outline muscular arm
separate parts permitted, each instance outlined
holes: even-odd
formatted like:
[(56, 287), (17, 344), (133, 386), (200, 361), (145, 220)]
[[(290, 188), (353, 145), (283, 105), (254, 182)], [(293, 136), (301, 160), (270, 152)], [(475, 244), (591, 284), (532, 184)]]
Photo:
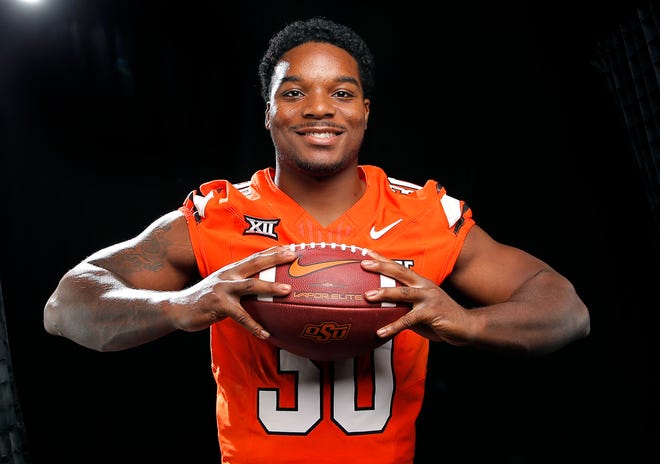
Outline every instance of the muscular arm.
[(481, 228), (474, 226), (467, 236), (462, 252), (449, 279), (451, 285), (478, 305), (472, 308), (464, 308), (436, 284), (397, 264), (374, 254), (375, 262), (366, 266), (370, 270), (383, 272), (405, 283), (407, 287), (383, 289), (367, 297), (375, 301), (392, 299), (413, 302), (413, 311), (378, 331), (380, 336), (387, 337), (407, 328), (411, 329), (432, 340), (443, 341), (459, 346), (474, 346), (492, 349), (508, 350), (530, 354), (540, 354), (554, 351), (573, 341), (587, 336), (590, 330), (590, 320), (588, 310), (569, 281), (541, 260), (521, 250), (495, 241)]
[(204, 329), (226, 317), (231, 317), (259, 338), (267, 338), (269, 334), (247, 314), (240, 305), (241, 296), (250, 293), (286, 294), (291, 289), (286, 286), (249, 278), (261, 270), (296, 257), (285, 247), (278, 247), (255, 254), (236, 263), (232, 263), (191, 285), (198, 277), (194, 254), (183, 215), (177, 210), (158, 219), (135, 238), (98, 251), (68, 271), (62, 278), (46, 304), (44, 312), (44, 326), (49, 333), (66, 337), (84, 346), (100, 351), (114, 351), (134, 347), (154, 340), (176, 330), (195, 331)]
[(467, 343), (479, 346), (508, 348), (530, 353), (540, 353), (553, 351), (575, 340), (587, 336), (590, 330), (590, 320), (587, 308), (579, 297), (570, 281), (539, 259), (519, 249), (496, 242), (480, 227), (475, 227), (469, 234), (456, 267), (450, 278), (450, 283), (457, 289), (481, 305), (466, 312), (467, 319), (465, 339)]
[(45, 306), (44, 315), (44, 326), (49, 333), (63, 336), (90, 348), (102, 351), (109, 351), (133, 347), (153, 340), (174, 331), (177, 327), (170, 311), (170, 301), (195, 275), (195, 260), (186, 229), (185, 219), (181, 213), (173, 212), (157, 220), (135, 238), (100, 250), (81, 262), (66, 273)]

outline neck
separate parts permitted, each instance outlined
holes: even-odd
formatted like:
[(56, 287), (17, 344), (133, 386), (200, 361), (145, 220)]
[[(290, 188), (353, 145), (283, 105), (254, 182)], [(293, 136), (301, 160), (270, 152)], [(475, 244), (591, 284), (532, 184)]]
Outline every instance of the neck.
[(294, 200), (324, 227), (328, 226), (354, 205), (364, 193), (366, 186), (359, 169), (355, 167), (346, 169), (332, 176), (318, 177), (301, 175), (299, 172), (287, 174), (286, 170), (276, 169), (274, 181), (277, 186)]

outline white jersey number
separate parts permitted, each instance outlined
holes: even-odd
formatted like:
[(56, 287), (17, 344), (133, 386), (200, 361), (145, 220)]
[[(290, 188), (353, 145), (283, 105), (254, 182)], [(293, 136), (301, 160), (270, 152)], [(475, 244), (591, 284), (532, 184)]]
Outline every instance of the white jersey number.
[[(334, 363), (334, 377), (332, 383), (332, 421), (347, 434), (377, 433), (383, 431), (391, 416), (392, 404), (394, 392), (394, 376), (391, 357), (392, 343), (391, 340), (374, 350), (373, 369), (373, 406), (368, 408), (360, 408), (356, 403), (358, 384), (354, 375), (355, 359), (340, 360)], [(307, 434), (321, 421), (323, 408), (322, 385), (322, 373), (320, 367), (310, 360), (293, 354), (280, 349), (279, 367), (282, 372), (297, 374), (296, 395), (296, 406), (292, 408), (282, 408), (278, 406), (279, 389), (258, 389), (258, 405), (259, 419), (266, 432), (281, 434)]]

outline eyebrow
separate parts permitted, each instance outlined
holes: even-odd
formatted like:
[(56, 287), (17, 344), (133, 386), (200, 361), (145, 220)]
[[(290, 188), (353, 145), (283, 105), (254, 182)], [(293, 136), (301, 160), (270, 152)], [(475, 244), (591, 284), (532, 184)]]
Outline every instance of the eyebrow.
[(360, 87), (359, 81), (356, 79), (350, 76), (343, 76), (338, 79), (339, 82), (343, 82), (352, 83), (359, 87)]
[[(345, 83), (351, 83), (359, 87), (360, 85), (358, 80), (351, 76), (341, 76), (335, 80), (338, 82)], [(303, 80), (300, 77), (294, 75), (290, 76), (286, 76), (281, 79), (281, 83), (290, 82), (299, 82)]]

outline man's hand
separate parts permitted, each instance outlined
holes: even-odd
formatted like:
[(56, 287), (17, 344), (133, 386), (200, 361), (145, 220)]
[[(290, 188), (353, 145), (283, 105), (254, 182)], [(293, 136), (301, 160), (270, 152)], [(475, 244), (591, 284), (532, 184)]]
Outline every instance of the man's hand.
[(285, 295), (291, 291), (289, 284), (266, 282), (255, 277), (260, 271), (295, 259), (296, 254), (287, 246), (276, 246), (249, 256), (237, 262), (227, 265), (211, 274), (190, 288), (181, 291), (181, 298), (175, 298), (174, 313), (176, 327), (186, 331), (196, 331), (204, 329), (227, 317), (232, 318), (260, 339), (267, 339), (270, 334), (244, 310), (240, 302), (242, 296), (250, 294), (271, 294), (279, 296)]
[(412, 310), (397, 320), (376, 331), (379, 337), (390, 337), (406, 329), (410, 329), (423, 336), (433, 341), (442, 341), (457, 345), (465, 345), (468, 332), (464, 327), (468, 323), (466, 310), (454, 300), (442, 289), (437, 284), (396, 262), (383, 257), (375, 252), (370, 251), (368, 255), (372, 259), (363, 261), (363, 269), (384, 274), (401, 282), (404, 286), (381, 288), (366, 293), (366, 298), (370, 301), (399, 301), (412, 303)]

